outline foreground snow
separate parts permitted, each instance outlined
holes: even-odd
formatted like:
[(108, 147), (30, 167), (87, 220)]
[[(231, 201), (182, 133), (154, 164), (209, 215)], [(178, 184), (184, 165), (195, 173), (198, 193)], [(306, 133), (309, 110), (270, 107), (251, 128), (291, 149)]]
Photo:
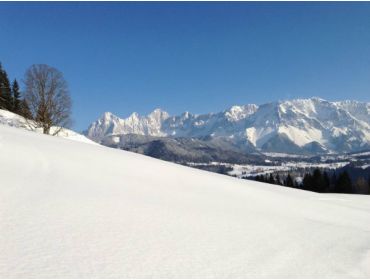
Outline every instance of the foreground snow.
[[(27, 123), (26, 119), (19, 115), (9, 111), (0, 109), (0, 124), (6, 125), (10, 126), (34, 131), (38, 133), (42, 133), (42, 129), (40, 128), (33, 128), (32, 126), (32, 122)], [(56, 135), (59, 137), (65, 138), (76, 141), (92, 144), (98, 145), (97, 143), (80, 134), (68, 129), (64, 128)], [(58, 129), (61, 127), (52, 127), (51, 129), (51, 133), (55, 133), (56, 129)]]
[(368, 196), (318, 194), (237, 179), (189, 168), (128, 152), (51, 137), (0, 125), (0, 253), (0, 277), (59, 278), (82, 277), (252, 277), (370, 277), (370, 205)]

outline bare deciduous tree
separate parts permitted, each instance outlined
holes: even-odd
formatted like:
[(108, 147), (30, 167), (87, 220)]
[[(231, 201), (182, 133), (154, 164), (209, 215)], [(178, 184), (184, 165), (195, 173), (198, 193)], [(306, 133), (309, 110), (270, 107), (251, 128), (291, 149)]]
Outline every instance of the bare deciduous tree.
[(51, 127), (56, 126), (52, 133), (54, 135), (58, 134), (63, 127), (68, 127), (71, 122), (70, 116), (71, 114), (71, 101), (67, 84), (63, 77), (63, 75), (59, 70), (44, 64), (36, 64), (38, 65), (33, 65), (26, 71), (25, 78), (25, 99), (29, 107), (30, 112), (32, 115), (32, 123), (35, 128), (42, 128), (44, 134), (50, 134)]

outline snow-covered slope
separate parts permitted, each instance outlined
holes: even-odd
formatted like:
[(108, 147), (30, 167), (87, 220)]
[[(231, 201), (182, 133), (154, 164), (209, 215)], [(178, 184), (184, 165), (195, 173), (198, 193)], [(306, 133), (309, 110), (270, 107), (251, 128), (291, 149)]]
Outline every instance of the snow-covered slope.
[(100, 143), (105, 137), (117, 134), (135, 134), (155, 136), (198, 137), (213, 136), (244, 140), (253, 147), (265, 152), (311, 153), (344, 152), (353, 152), (370, 148), (370, 103), (351, 101), (331, 102), (318, 98), (310, 99), (299, 99), (269, 103), (258, 106), (253, 104), (242, 106), (234, 106), (223, 112), (214, 114), (194, 115), (187, 112), (179, 116), (170, 117), (167, 113), (157, 110), (146, 117), (141, 117), (135, 114), (126, 119), (121, 119), (107, 112), (89, 127), (85, 135)]
[(324, 194), (319, 194), (243, 180), (189, 168), (128, 152), (43, 135), (5, 126), (0, 126), (0, 278), (125, 278), (155, 277), (159, 278), (206, 277), (370, 277), (370, 204), (367, 196)]
[[(291, 143), (301, 148), (312, 148), (312, 145), (317, 148), (321, 148), (322, 151), (334, 151), (341, 152), (359, 150), (365, 149), (370, 147), (370, 103), (362, 103), (351, 100), (352, 107), (346, 105), (347, 102), (331, 102), (318, 98), (313, 98), (309, 99), (300, 99), (289, 101), (267, 104), (260, 106), (259, 110), (251, 117), (250, 122), (251, 126), (247, 130), (247, 138), (251, 140), (256, 146), (266, 150), (266, 145), (271, 145), (276, 138), (287, 137), (285, 142), (287, 146)], [(359, 114), (355, 113), (359, 108), (363, 109), (362, 120), (358, 118)]]
[[(34, 131), (39, 133), (43, 133), (41, 129), (36, 129), (32, 127), (32, 122), (27, 123), (27, 121), (21, 116), (12, 112), (5, 110), (1, 110), (0, 108), (0, 125), (5, 125)], [(97, 143), (89, 139), (85, 136), (68, 129), (64, 128), (58, 133), (58, 135), (57, 136), (81, 142), (83, 142), (96, 145)], [(56, 127), (52, 127), (51, 129), (51, 133), (55, 132)]]

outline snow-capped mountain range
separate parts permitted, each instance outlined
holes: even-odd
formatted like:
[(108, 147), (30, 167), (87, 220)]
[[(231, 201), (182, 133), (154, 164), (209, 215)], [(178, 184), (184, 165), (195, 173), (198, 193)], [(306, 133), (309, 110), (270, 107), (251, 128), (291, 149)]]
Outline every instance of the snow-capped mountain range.
[(317, 97), (308, 99), (298, 99), (268, 103), (260, 105), (251, 104), (240, 106), (234, 106), (222, 112), (197, 115), (186, 112), (177, 116), (170, 116), (167, 112), (157, 109), (146, 116), (139, 116), (136, 112), (124, 120), (108, 112), (104, 113), (99, 119), (92, 123), (84, 134), (95, 142), (104, 142), (104, 139), (118, 136), (115, 141), (120, 141), (122, 135), (133, 134), (161, 137), (210, 138), (221, 138), (240, 143), (251, 148), (264, 152), (307, 153), (351, 152), (370, 149), (370, 103), (354, 101), (348, 101), (330, 102)]

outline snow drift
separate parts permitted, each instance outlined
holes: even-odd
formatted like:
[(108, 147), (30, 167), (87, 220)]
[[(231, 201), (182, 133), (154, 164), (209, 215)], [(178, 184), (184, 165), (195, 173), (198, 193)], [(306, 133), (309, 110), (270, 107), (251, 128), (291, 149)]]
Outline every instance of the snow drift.
[(132, 153), (39, 134), (0, 125), (0, 278), (22, 277), (33, 278), (72, 278), (89, 277), (94, 278), (189, 277), (370, 277), (370, 205), (368, 196), (319, 194), (238, 179), (189, 168)]

